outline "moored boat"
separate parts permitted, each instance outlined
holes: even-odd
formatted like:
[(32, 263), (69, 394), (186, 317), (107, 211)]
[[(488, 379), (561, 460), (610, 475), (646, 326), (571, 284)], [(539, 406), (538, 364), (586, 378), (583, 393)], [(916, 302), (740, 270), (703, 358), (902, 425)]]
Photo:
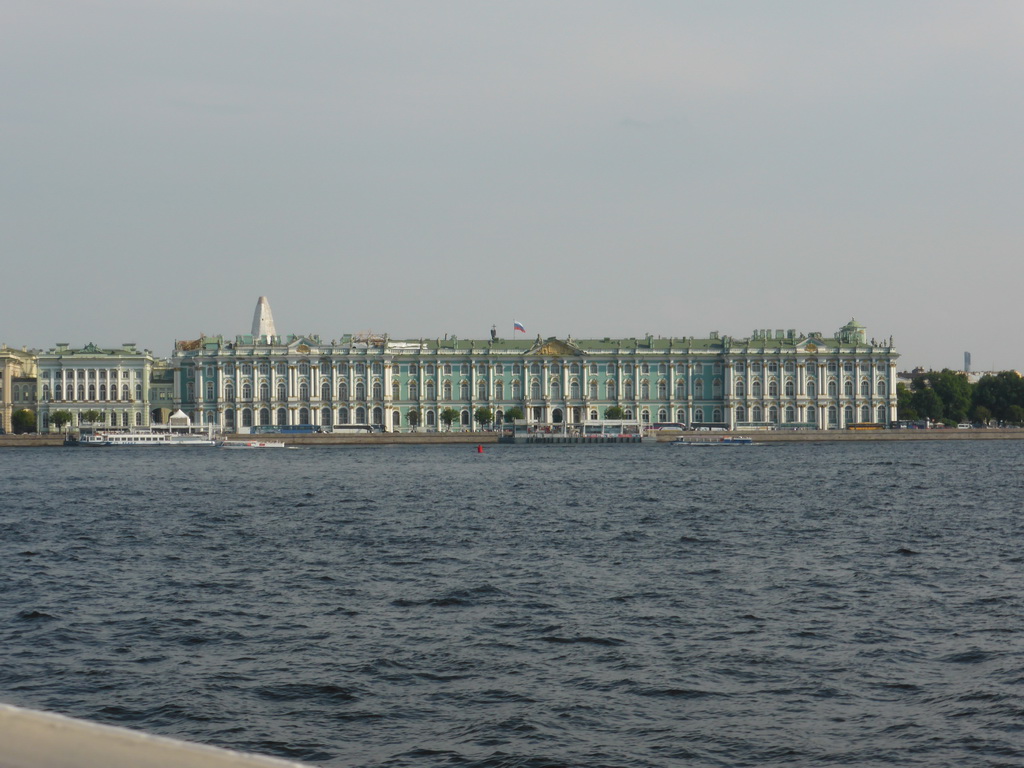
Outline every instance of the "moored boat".
[(670, 445), (690, 447), (708, 447), (727, 446), (750, 445), (754, 444), (752, 438), (739, 436), (725, 436), (716, 438), (704, 437), (681, 437), (671, 442)]
[(264, 449), (287, 448), (286, 443), (279, 441), (240, 440), (239, 440), (226, 440), (220, 443), (218, 447), (229, 449)]

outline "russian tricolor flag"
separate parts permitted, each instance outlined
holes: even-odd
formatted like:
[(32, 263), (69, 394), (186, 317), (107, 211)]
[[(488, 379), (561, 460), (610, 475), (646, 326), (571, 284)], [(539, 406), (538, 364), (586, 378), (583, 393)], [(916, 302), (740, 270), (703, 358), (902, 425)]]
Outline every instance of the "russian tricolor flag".
[(523, 324), (515, 320), (513, 323), (514, 332), (519, 331), (525, 333), (525, 328)]

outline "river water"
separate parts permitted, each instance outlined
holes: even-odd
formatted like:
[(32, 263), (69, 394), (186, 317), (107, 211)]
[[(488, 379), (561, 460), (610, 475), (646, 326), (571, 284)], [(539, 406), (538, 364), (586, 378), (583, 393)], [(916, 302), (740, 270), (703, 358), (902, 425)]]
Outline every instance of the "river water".
[(4, 491), (0, 512), (0, 701), (326, 766), (459, 766), (501, 768), (636, 766), (1018, 766), (1024, 763), (1024, 526), (1021, 515), (1021, 442), (957, 442), (829, 443), (698, 449), (663, 445), (590, 446), (409, 446), (242, 451), (193, 448), (25, 449), (0, 451)]

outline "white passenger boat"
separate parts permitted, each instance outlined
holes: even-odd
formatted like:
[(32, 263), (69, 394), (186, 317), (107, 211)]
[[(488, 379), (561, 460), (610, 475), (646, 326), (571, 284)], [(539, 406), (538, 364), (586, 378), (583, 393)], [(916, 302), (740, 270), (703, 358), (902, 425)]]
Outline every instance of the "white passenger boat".
[(671, 442), (669, 445), (691, 447), (709, 447), (728, 446), (753, 445), (753, 439), (749, 437), (733, 436), (724, 436), (715, 438), (707, 437), (682, 437)]
[(287, 448), (286, 443), (279, 441), (241, 440), (225, 440), (218, 445), (222, 448), (231, 449), (266, 449)]
[(75, 440), (69, 440), (66, 444), (86, 447), (151, 446), (213, 446), (217, 443), (211, 436), (201, 433), (177, 433), (169, 431), (141, 430), (120, 432), (99, 430), (82, 434)]

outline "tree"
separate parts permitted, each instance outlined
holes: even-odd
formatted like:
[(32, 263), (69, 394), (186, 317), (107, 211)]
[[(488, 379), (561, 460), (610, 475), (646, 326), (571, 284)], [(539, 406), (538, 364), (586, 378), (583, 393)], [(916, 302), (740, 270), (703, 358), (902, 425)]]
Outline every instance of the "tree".
[(614, 405), (607, 408), (604, 413), (605, 419), (616, 420), (622, 420), (625, 416), (625, 412), (623, 408), (617, 405)]
[(102, 413), (99, 410), (93, 409), (82, 411), (81, 416), (82, 421), (92, 424), (99, 422), (102, 417)]
[(452, 423), (458, 419), (460, 415), (458, 411), (448, 406), (439, 413), (439, 419), (446, 427), (450, 432)]
[(524, 417), (524, 411), (518, 406), (513, 406), (504, 412), (504, 419), (506, 423), (511, 423), (516, 420), (522, 420)]
[(34, 432), (36, 427), (36, 416), (34, 412), (26, 409), (22, 409), (14, 413), (11, 418), (12, 430), (15, 434), (24, 434)]
[(1009, 408), (1014, 405), (1024, 406), (1024, 379), (1014, 371), (1004, 371), (993, 375), (986, 375), (974, 386), (973, 399), (975, 406), (983, 406), (989, 409), (993, 416), (1000, 420), (1011, 420)]
[(73, 416), (71, 412), (67, 410), (57, 410), (50, 414), (50, 423), (59, 431), (63, 430), (64, 427), (72, 422)]
[(911, 399), (911, 405), (920, 417), (936, 420), (940, 420), (943, 416), (943, 405), (942, 401), (936, 392), (932, 388), (919, 389), (914, 393)]
[(988, 424), (992, 417), (991, 411), (985, 406), (978, 405), (974, 407), (972, 412), (974, 420), (983, 424)]
[(492, 409), (486, 406), (481, 406), (476, 409), (474, 413), (474, 419), (481, 427), (485, 427), (494, 421), (494, 415)]
[(972, 394), (972, 388), (967, 378), (966, 374), (954, 372), (948, 369), (943, 369), (940, 373), (930, 372), (928, 378), (931, 387), (939, 397), (943, 405), (943, 412), (946, 417), (956, 422), (965, 422), (971, 406)]
[(902, 420), (916, 420), (921, 418), (912, 405), (912, 400), (914, 392), (903, 383), (898, 383), (896, 388), (897, 400), (897, 408), (898, 418)]
[(1012, 423), (1020, 425), (1020, 424), (1024, 423), (1024, 407), (1017, 405), (1011, 405), (1008, 409), (1007, 420)]
[(418, 409), (409, 409), (405, 418), (414, 432), (421, 422), (421, 415)]

